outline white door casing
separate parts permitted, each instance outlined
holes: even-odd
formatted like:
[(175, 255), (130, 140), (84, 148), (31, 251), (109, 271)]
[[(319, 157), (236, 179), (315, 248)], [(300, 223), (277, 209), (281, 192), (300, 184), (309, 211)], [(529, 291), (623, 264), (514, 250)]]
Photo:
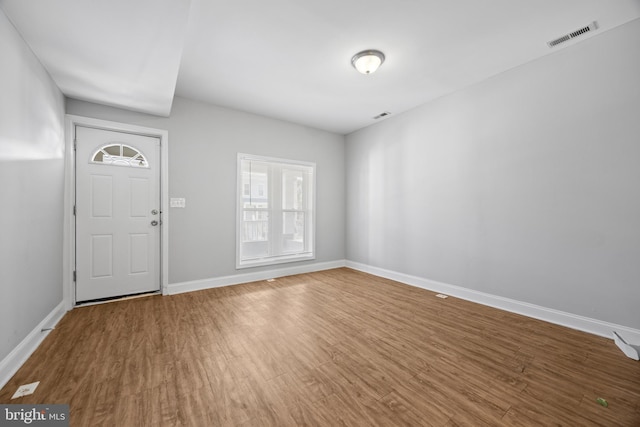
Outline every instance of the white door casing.
[[(76, 126), (76, 151), (75, 155), (76, 171), (76, 267), (76, 302), (80, 302), (160, 290), (160, 232), (161, 228), (160, 181), (160, 139), (155, 137), (81, 126)], [(137, 151), (144, 157), (136, 157), (134, 167), (123, 161)], [(113, 149), (124, 145), (124, 158), (111, 164), (118, 155)], [(96, 160), (104, 159), (103, 163), (93, 161), (95, 153), (100, 153)], [(107, 161), (109, 150), (115, 156)], [(115, 148), (102, 151), (107, 145)]]

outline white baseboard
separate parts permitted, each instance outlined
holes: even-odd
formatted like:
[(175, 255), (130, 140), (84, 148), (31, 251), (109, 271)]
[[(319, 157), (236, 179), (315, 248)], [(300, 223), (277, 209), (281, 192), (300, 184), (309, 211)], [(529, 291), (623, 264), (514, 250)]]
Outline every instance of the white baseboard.
[(248, 273), (220, 277), (200, 280), (169, 284), (165, 289), (163, 293), (166, 295), (173, 295), (181, 293), (207, 289), (264, 280), (274, 278), (338, 268), (346, 266), (346, 260), (339, 260), (337, 261), (309, 264)]
[(62, 318), (66, 312), (65, 304), (63, 300), (59, 305), (54, 308), (22, 341), (0, 362), (0, 389), (3, 388), (18, 370), (38, 347), (46, 337), (50, 331), (42, 331), (42, 329), (55, 327)]
[(640, 344), (640, 330), (608, 322), (569, 313), (536, 305), (444, 283), (405, 274), (347, 260), (346, 266), (350, 268), (424, 289), (453, 296), (462, 299), (511, 312), (600, 336), (613, 339), (613, 331), (618, 332), (628, 342), (634, 344)]

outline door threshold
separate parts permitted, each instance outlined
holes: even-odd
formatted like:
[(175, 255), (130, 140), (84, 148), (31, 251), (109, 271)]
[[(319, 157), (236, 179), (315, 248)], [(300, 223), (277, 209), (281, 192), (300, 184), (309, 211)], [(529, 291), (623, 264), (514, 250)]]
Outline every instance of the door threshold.
[(157, 295), (161, 295), (161, 291), (157, 291), (145, 292), (127, 295), (111, 297), (101, 298), (85, 301), (80, 302), (76, 303), (75, 307), (82, 307), (121, 301), (134, 299), (147, 297)]

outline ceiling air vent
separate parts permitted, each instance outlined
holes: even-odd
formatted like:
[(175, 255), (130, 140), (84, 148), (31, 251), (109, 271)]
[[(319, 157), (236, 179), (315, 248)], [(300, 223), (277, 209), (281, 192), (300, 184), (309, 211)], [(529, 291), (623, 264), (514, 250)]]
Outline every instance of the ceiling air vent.
[(577, 30), (567, 34), (548, 42), (547, 43), (550, 48), (570, 40), (583, 34), (594, 31), (598, 28), (598, 22), (594, 21), (587, 26), (581, 28)]
[(391, 113), (387, 111), (384, 112), (372, 118), (376, 119), (379, 119), (386, 116), (390, 115)]

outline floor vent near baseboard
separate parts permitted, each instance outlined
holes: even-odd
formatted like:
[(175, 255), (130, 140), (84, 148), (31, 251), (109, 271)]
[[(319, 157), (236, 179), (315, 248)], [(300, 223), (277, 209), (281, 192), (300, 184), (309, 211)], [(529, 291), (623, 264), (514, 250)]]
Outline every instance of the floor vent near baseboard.
[(548, 42), (547, 43), (550, 48), (570, 40), (583, 34), (597, 30), (599, 26), (598, 25), (597, 21), (593, 21), (592, 23), (575, 31), (572, 32), (555, 39)]

